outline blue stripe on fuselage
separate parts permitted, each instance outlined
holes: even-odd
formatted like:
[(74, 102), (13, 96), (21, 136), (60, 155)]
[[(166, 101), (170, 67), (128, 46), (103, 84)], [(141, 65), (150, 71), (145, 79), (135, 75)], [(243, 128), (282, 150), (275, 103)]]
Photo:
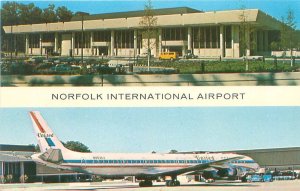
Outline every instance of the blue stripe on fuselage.
[(54, 148), (55, 145), (53, 141), (52, 142), (51, 138), (45, 138), (46, 141), (51, 148), (53, 146)]
[[(85, 161), (79, 160), (65, 160), (62, 162), (67, 163), (77, 163), (96, 164), (94, 163), (101, 164), (203, 164), (213, 162), (215, 161), (209, 160), (187, 160), (187, 162), (182, 162), (183, 160), (174, 160), (168, 160), (168, 162), (165, 161), (167, 160), (83, 160)], [(233, 164), (240, 163), (255, 163), (255, 161), (251, 160), (238, 160), (239, 162), (234, 161)], [(150, 162), (151, 161), (153, 162)], [(162, 162), (163, 161), (165, 162)]]

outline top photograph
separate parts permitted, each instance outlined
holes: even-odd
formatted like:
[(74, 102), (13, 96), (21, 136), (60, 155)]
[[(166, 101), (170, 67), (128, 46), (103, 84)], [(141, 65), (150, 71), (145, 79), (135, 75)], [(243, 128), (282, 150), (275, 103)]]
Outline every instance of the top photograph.
[(182, 1), (161, 0), (113, 1), (108, 0), (90, 1), (1, 1), (1, 34), (0, 87), (59, 86), (169, 86), (300, 86), (300, 1), (294, 0), (281, 1), (259, 0), (200, 0)]

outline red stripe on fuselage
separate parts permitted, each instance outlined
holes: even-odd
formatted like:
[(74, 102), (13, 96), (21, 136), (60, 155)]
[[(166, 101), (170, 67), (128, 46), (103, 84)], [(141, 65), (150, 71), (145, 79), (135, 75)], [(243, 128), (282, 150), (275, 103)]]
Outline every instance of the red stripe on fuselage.
[(33, 112), (30, 112), (30, 114), (37, 125), (39, 130), (40, 130), (41, 133), (45, 133), (45, 131), (40, 123)]

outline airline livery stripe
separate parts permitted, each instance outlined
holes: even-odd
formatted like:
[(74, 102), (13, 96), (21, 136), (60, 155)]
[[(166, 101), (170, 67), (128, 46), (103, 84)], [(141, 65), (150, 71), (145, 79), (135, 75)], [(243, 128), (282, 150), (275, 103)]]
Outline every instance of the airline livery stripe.
[(45, 133), (45, 131), (40, 123), (36, 117), (34, 113), (35, 112), (30, 112), (30, 114), (38, 127), (41, 133)]
[(55, 146), (54, 142), (50, 139), (52, 138), (45, 138), (46, 141), (50, 147), (53, 146)]
[[(134, 167), (138, 168), (145, 167), (151, 167), (168, 168), (182, 168), (191, 167), (194, 165), (175, 165), (177, 166), (173, 165), (155, 165), (151, 164), (153, 165), (135, 165), (125, 166), (121, 165), (115, 166), (111, 165), (107, 166), (98, 166), (100, 165), (96, 166), (95, 165), (91, 166), (93, 165), (84, 166), (83, 167), (90, 168), (130, 168)], [(78, 166), (82, 167), (82, 166), (81, 164), (79, 165), (63, 165), (61, 166), (74, 167), (78, 167)]]
[[(84, 160), (84, 162), (81, 160), (72, 160), (68, 159), (70, 160), (65, 160), (62, 162), (67, 163), (71, 163), (75, 164), (77, 163), (82, 164), (80, 163), (91, 164), (102, 164), (106, 165), (113, 164), (122, 164), (126, 165), (135, 164), (203, 164), (213, 162), (215, 161), (209, 160), (186, 160), (188, 161), (182, 160), (170, 160), (162, 162), (161, 160)], [(255, 161), (251, 160), (239, 160), (237, 161), (233, 161), (229, 163), (255, 163)]]

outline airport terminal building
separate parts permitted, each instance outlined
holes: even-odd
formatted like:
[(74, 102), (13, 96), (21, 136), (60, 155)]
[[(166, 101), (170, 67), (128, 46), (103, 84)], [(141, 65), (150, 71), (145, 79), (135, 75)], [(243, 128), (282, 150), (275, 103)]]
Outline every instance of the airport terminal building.
[[(157, 21), (155, 33), (151, 38), (151, 54), (157, 57), (162, 52), (174, 51), (181, 55), (191, 52), (199, 57), (210, 57), (240, 58), (246, 51), (246, 55), (271, 55), (270, 46), (272, 42), (279, 41), (281, 22), (261, 11), (257, 9), (233, 10), (205, 12), (186, 7), (180, 7), (178, 8), (156, 9), (152, 12)], [(63, 56), (88, 56), (135, 57), (139, 55), (145, 55), (147, 52), (147, 39), (142, 31), (143, 27), (140, 23), (144, 15), (144, 11), (133, 11), (129, 12), (124, 12), (100, 14), (80, 16), (74, 16), (71, 21), (67, 22), (32, 24), (25, 25), (3, 26), (7, 39), (14, 39), (15, 49), (21, 50), (27, 55), (50, 55), (54, 53)]]

